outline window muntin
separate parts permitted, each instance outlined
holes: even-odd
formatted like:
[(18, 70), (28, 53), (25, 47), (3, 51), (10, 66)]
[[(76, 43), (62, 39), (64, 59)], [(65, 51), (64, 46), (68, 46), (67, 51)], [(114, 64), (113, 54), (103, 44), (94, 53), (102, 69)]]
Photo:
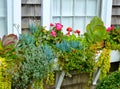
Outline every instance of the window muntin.
[(59, 22), (63, 24), (64, 25), (63, 32), (66, 33), (66, 28), (69, 26), (73, 28), (74, 30), (79, 29), (80, 29), (82, 34), (85, 32), (85, 28), (86, 26), (89, 22), (94, 16), (100, 16), (100, 11), (101, 13), (100, 8), (101, 0), (53, 0), (52, 5), (52, 22), (54, 23)]

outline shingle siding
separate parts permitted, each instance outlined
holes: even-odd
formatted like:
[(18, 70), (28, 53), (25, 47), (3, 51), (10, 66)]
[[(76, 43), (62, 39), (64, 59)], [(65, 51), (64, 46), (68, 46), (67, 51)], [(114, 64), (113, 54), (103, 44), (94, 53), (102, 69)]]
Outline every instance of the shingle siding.
[(41, 0), (22, 0), (21, 6), (22, 8), (22, 12), (21, 10), (22, 13), (21, 14), (22, 18), (21, 16), (22, 22), (22, 30), (23, 32), (27, 30), (25, 29), (28, 29), (30, 24), (35, 21), (39, 22), (40, 24), (41, 14)]
[(112, 23), (111, 21), (112, 25), (120, 25), (120, 0), (113, 0), (112, 11)]

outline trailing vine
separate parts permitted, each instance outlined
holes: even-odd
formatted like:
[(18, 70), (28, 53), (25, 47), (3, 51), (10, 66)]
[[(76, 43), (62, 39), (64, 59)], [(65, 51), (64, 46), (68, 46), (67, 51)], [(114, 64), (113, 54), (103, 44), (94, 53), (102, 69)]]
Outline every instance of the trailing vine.
[(54, 72), (50, 72), (52, 73), (48, 73), (46, 81), (46, 84), (50, 85), (54, 85), (55, 84), (54, 80), (55, 82), (55, 77), (54, 79), (55, 75)]
[(0, 89), (11, 89), (11, 76), (7, 74), (7, 68), (8, 66), (5, 60), (7, 59), (3, 58), (0, 57)]
[(111, 50), (109, 49), (105, 49), (105, 47), (102, 51), (101, 55), (100, 56), (96, 65), (97, 67), (95, 68), (100, 68), (101, 70), (100, 80), (101, 80), (106, 76), (109, 71), (110, 67), (110, 54)]

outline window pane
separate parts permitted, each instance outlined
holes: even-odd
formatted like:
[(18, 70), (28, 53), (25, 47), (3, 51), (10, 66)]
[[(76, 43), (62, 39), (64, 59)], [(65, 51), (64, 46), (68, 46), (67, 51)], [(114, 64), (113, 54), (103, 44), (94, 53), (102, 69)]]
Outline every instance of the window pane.
[(75, 17), (74, 24), (74, 29), (76, 30), (77, 29), (81, 31), (81, 33), (82, 35), (85, 31), (85, 17)]
[(97, 0), (87, 0), (87, 16), (96, 16), (97, 14)]
[(62, 17), (62, 22), (61, 22), (63, 25), (63, 33), (67, 34), (65, 33), (67, 33), (66, 28), (68, 27), (72, 27), (72, 18), (70, 17), (64, 17), (63, 19)]
[(6, 4), (7, 6), (6, 0), (0, 0), (0, 37), (4, 35), (5, 34), (7, 34), (7, 24), (6, 20), (7, 21), (6, 19), (7, 15), (6, 17), (7, 13), (7, 8)]
[(62, 2), (62, 16), (72, 16), (73, 10), (73, 0), (61, 0)]
[(5, 6), (6, 2), (5, 1), (7, 0), (0, 0), (0, 17), (5, 17), (6, 13), (6, 4)]
[(53, 19), (53, 23), (60, 23), (60, 17), (54, 17)]
[(63, 24), (64, 26), (64, 31), (62, 32), (66, 33), (66, 28), (69, 26), (73, 28), (74, 30), (78, 29), (81, 30), (81, 34), (83, 34), (86, 30), (86, 26), (90, 21), (93, 17), (94, 16), (99, 16), (100, 8), (100, 4), (101, 0), (58, 0), (60, 1), (56, 0), (53, 0), (55, 5), (54, 6), (58, 7), (59, 5), (59, 9), (58, 10), (54, 9), (52, 9), (57, 11), (55, 12), (59, 12), (60, 16), (55, 16), (58, 17), (59, 18), (55, 18), (55, 17), (54, 15), (53, 17), (53, 21), (55, 22), (59, 22)]
[(7, 30), (6, 23), (6, 19), (4, 18), (0, 18), (0, 37), (4, 35), (5, 34), (7, 34), (6, 28)]
[(53, 0), (53, 6), (52, 4), (53, 8), (52, 6), (53, 10), (53, 16), (60, 16), (60, 0)]
[(89, 24), (93, 17), (87, 17), (86, 25)]
[(74, 8), (75, 6), (74, 11), (75, 9), (74, 13), (75, 11), (75, 16), (84, 16), (85, 14), (85, 4), (86, 0), (75, 0), (75, 4)]

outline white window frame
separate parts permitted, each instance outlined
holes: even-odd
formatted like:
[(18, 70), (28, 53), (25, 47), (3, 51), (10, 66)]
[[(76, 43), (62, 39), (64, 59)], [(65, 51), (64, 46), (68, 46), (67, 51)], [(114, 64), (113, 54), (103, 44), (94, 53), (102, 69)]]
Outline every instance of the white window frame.
[[(111, 21), (112, 9), (112, 0), (107, 1), (109, 0), (102, 0), (101, 11), (101, 18), (103, 21), (105, 26), (108, 27), (111, 25)], [(52, 10), (51, 12), (52, 8), (51, 4), (52, 0), (42, 0), (42, 26), (47, 26), (47, 29), (49, 29), (49, 25), (51, 22), (52, 14)]]
[(7, 34), (11, 34), (12, 33), (18, 35), (21, 33), (21, 0), (7, 0)]
[(101, 17), (103, 21), (105, 26), (107, 27), (111, 26), (111, 22), (112, 14), (112, 1), (114, 0), (108, 0), (110, 1), (106, 0), (102, 0), (102, 6)]

